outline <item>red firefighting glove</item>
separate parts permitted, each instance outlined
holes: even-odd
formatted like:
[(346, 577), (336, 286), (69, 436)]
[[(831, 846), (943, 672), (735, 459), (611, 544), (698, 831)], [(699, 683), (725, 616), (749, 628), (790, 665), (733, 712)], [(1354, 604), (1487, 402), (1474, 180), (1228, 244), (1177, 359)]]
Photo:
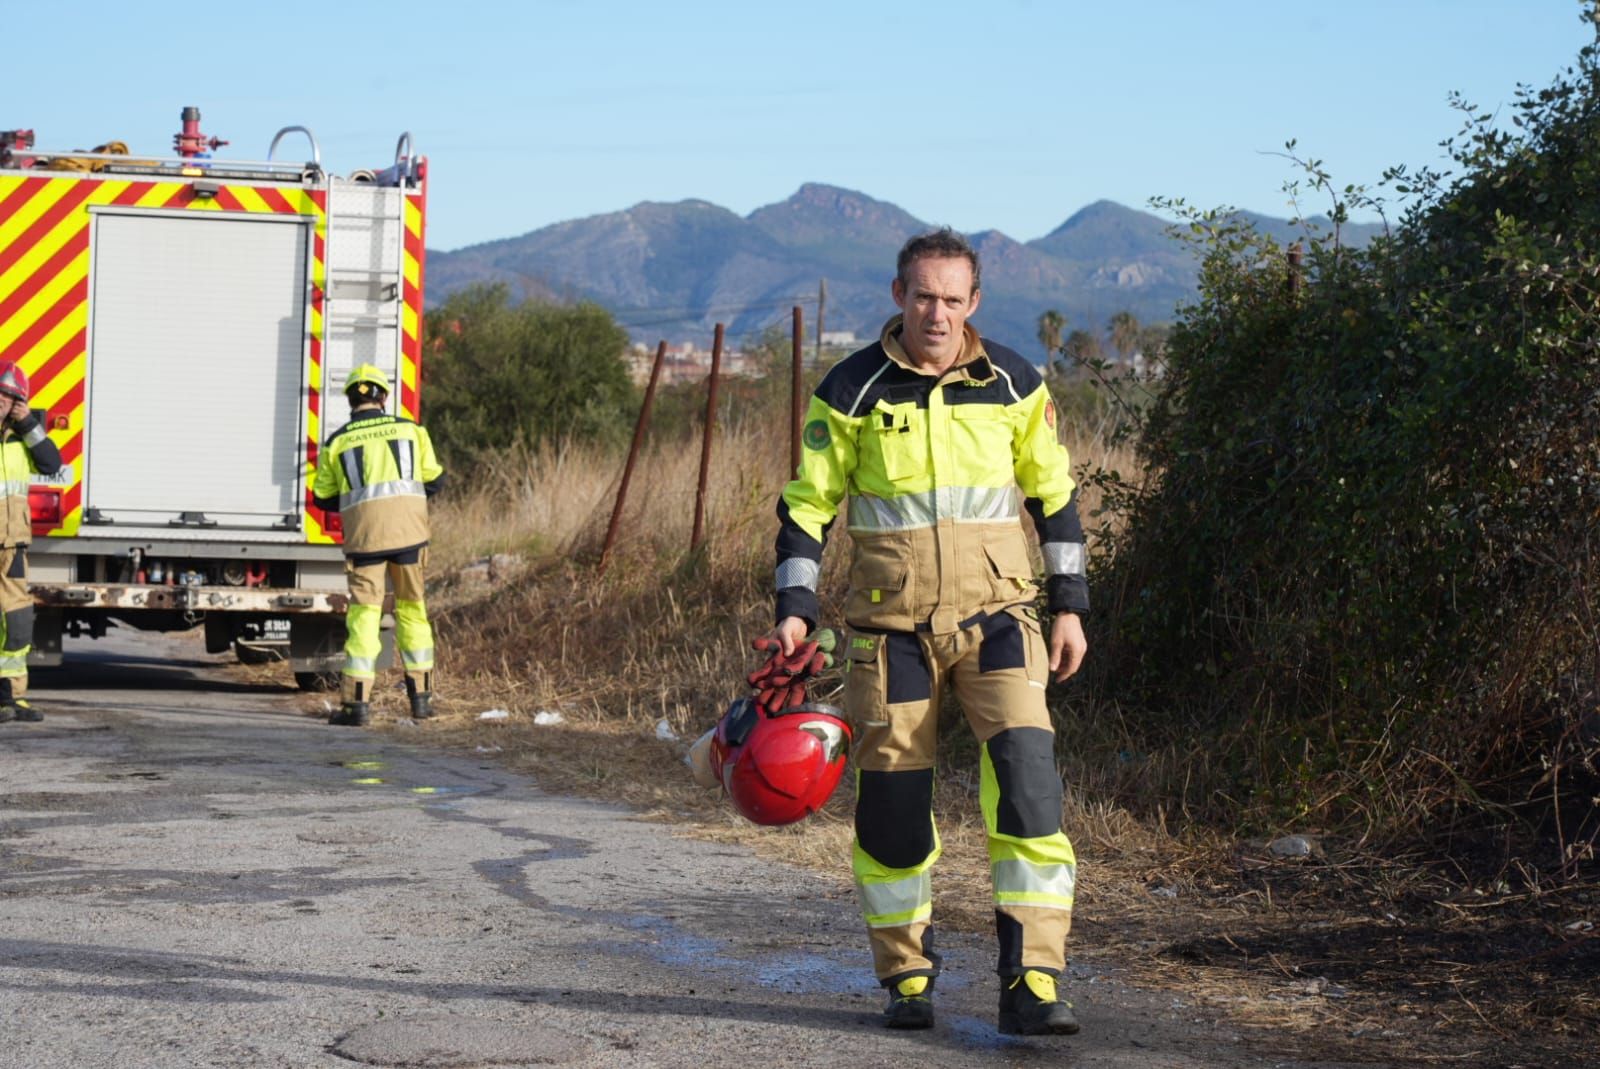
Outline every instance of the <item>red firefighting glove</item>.
[(753, 646), (756, 650), (769, 653), (767, 662), (747, 677), (747, 681), (757, 693), (756, 703), (771, 714), (802, 704), (806, 701), (805, 683), (831, 665), (835, 638), (831, 630), (823, 629), (797, 645), (792, 653), (785, 657), (778, 639), (765, 637), (754, 639)]

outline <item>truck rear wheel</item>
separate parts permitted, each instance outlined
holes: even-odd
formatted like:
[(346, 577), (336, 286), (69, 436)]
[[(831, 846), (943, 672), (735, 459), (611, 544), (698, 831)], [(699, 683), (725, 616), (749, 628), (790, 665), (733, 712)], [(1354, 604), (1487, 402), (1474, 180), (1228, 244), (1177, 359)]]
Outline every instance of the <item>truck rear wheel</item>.
[(345, 627), (342, 616), (301, 616), (294, 619), (290, 632), (289, 652), (290, 666), (298, 686), (302, 690), (316, 692), (339, 689), (344, 658)]

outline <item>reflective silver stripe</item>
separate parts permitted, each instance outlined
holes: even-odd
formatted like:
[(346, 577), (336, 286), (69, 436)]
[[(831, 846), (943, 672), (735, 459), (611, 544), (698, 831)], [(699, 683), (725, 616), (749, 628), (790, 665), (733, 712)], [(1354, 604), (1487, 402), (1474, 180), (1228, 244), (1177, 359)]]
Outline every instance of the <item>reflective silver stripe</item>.
[(13, 496), (26, 494), (31, 484), (31, 480), (7, 480), (0, 484), (4, 491), (4, 496)]
[(357, 488), (340, 496), (341, 511), (375, 499), (402, 496), (426, 497), (422, 482), (395, 480)]
[(902, 925), (931, 914), (931, 874), (925, 871), (899, 880), (888, 882), (858, 883), (864, 918), (869, 927), (886, 927)]
[(816, 591), (821, 567), (818, 562), (801, 557), (787, 559), (778, 565), (776, 571), (775, 586), (777, 590), (793, 587), (803, 587), (809, 590)]
[(23, 440), (27, 446), (31, 446), (36, 445), (45, 440), (47, 436), (46, 431), (42, 423), (39, 423), (23, 435)]
[(1055, 542), (1046, 542), (1041, 545), (1042, 554), (1048, 574), (1079, 576), (1085, 575), (1085, 546), (1081, 543)]
[(342, 670), (342, 674), (358, 677), (375, 677), (375, 658), (351, 656), (347, 654), (344, 666)]
[(340, 460), (349, 486), (354, 490), (359, 489), (364, 481), (360, 460), (360, 452), (359, 448), (348, 450), (340, 455)]
[(854, 531), (900, 530), (934, 525), (939, 519), (950, 518), (959, 521), (989, 522), (1016, 519), (1019, 515), (1016, 492), (1013, 487), (941, 487), (934, 490), (886, 498), (869, 495), (850, 495), (848, 529)]
[(405, 480), (411, 480), (415, 477), (413, 471), (414, 467), (413, 444), (409, 439), (397, 439), (396, 443), (397, 447), (397, 466), (400, 479)]
[(995, 860), (991, 866), (994, 891), (997, 901), (1007, 895), (1043, 895), (1062, 898), (1070, 903), (1075, 891), (1075, 866), (1066, 864), (1036, 865), (1019, 859)]
[(873, 383), (891, 366), (892, 362), (886, 358), (882, 366), (866, 381), (857, 397), (846, 414), (851, 417), (856, 416), (857, 410)]
[(21, 651), (7, 651), (5, 655), (0, 655), (0, 676), (8, 676), (25, 674), (26, 670), (27, 650)]
[(402, 650), (401, 654), (404, 665), (409, 668), (424, 669), (433, 667), (434, 649), (430, 647), (417, 650)]
[(991, 367), (1000, 375), (1006, 379), (1007, 386), (1016, 402), (1020, 403), (1022, 399), (1015, 386), (1014, 381), (1008, 373), (991, 359), (989, 362)]

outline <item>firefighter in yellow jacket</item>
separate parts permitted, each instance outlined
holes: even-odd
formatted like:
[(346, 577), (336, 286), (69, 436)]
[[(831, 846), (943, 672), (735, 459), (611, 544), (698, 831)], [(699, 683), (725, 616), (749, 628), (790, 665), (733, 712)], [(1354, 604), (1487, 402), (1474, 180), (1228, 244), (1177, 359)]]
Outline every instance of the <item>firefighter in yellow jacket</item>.
[(12, 361), (0, 362), (0, 479), (4, 488), (4, 514), (0, 529), (0, 611), (3, 615), (3, 637), (0, 641), (0, 721), (42, 721), (43, 715), (24, 698), (28, 683), (27, 658), (31, 648), (35, 608), (27, 583), (27, 550), (32, 534), (28, 494), (32, 473), (54, 473), (62, 464), (58, 448), (47, 436), (43, 421), (28, 406), (30, 391), (26, 373)]
[(346, 615), (346, 638), (340, 709), (330, 717), (329, 724), (358, 727), (368, 722), (380, 642), (380, 626), (387, 579), (394, 589), (395, 640), (403, 666), (412, 717), (420, 719), (432, 716), (433, 637), (424, 603), (424, 573), (429, 532), (427, 501), (443, 484), (444, 473), (436, 458), (429, 435), (421, 425), (385, 412), (390, 385), (382, 371), (369, 363), (351, 370), (344, 389), (351, 406), (351, 420), (325, 442), (318, 463), (312, 492), (318, 507), (341, 513), (350, 599)]
[[(1076, 1033), (1073, 1009), (1056, 991), (1065, 964), (1076, 873), (1075, 854), (1061, 827), (1063, 793), (1045, 699), (1046, 679), (1074, 674), (1087, 650), (1080, 619), (1088, 610), (1084, 548), (1068, 454), (1057, 440), (1054, 408), (1038, 371), (1017, 353), (980, 337), (967, 322), (980, 301), (978, 257), (962, 237), (945, 230), (912, 238), (901, 251), (891, 294), (900, 310), (873, 344), (832, 367), (810, 400), (799, 469), (780, 497), (777, 548), (777, 638), (787, 651), (818, 622), (816, 590), (824, 540), (844, 502), (853, 546), (847, 604), (845, 706), (854, 726), (857, 799), (852, 867), (879, 979), (889, 994), (884, 1020), (892, 1028), (926, 1028), (933, 1023), (932, 987), (941, 963), (933, 945), (930, 871), (941, 851), (931, 812), (938, 708), (944, 691), (953, 690), (981, 747), (980, 803), (987, 833), (999, 951), (999, 1031), (1024, 1034)], [(1018, 491), (1038, 533), (1046, 572), (1047, 628), (1037, 618), (1035, 575), (1019, 518)]]

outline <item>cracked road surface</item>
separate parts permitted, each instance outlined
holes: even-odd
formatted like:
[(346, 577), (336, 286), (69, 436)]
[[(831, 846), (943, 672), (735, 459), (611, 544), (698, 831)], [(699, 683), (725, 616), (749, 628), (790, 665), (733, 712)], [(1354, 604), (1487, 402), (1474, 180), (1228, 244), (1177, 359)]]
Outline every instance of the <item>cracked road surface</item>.
[(297, 714), (291, 690), (239, 682), (192, 640), (122, 633), (70, 646), (68, 666), (34, 677), (43, 724), (0, 724), (0, 1065), (10, 1069), (230, 1067), (720, 1066), (1288, 1066), (1163, 993), (1141, 992), (1076, 966), (1067, 984), (1085, 1026), (1080, 1036), (1032, 1040), (996, 1036), (990, 942), (951, 938), (932, 1032), (889, 1033), (876, 1020), (881, 1003), (851, 897), (832, 881), (634, 819), (623, 808), (540, 793), (535, 783), (480, 758), (407, 744), (403, 733), (332, 728)]

